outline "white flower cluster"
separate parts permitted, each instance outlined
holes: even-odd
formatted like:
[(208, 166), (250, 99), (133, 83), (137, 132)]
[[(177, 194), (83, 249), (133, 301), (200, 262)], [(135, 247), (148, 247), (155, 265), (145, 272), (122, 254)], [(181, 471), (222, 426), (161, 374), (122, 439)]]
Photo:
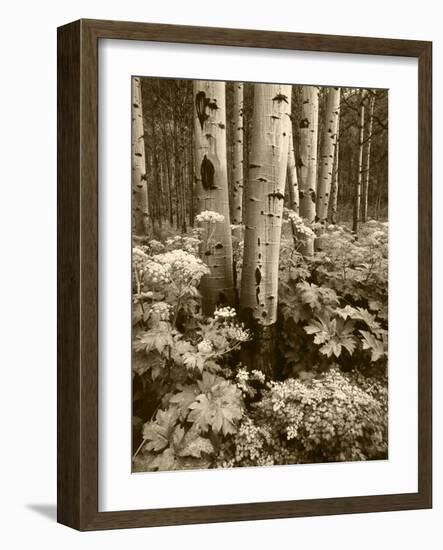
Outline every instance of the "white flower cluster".
[(298, 234), (307, 237), (311, 237), (316, 236), (314, 232), (295, 211), (289, 209), (285, 209), (285, 213), (288, 219), (292, 224), (295, 228)]
[(157, 254), (164, 251), (164, 244), (159, 241), (154, 239), (149, 241), (149, 249), (152, 254)]
[(227, 336), (232, 340), (239, 342), (245, 342), (250, 340), (251, 336), (248, 330), (244, 329), (244, 327), (240, 325), (233, 324), (226, 327), (227, 332)]
[(225, 306), (227, 307), (222, 307), (216, 308), (215, 312), (214, 313), (214, 317), (218, 320), (225, 320), (236, 317), (236, 311), (233, 307)]
[(214, 211), (205, 210), (198, 214), (195, 218), (196, 222), (201, 223), (206, 223), (213, 224), (220, 223), (224, 222), (225, 218), (224, 215)]
[(144, 271), (146, 266), (149, 261), (149, 257), (143, 249), (142, 247), (134, 247), (133, 250), (133, 266), (135, 270), (139, 273)]
[(201, 240), (195, 237), (177, 235), (166, 240), (166, 247), (170, 250), (182, 249), (183, 250), (194, 255), (198, 253), (198, 248)]
[(208, 354), (212, 352), (213, 348), (212, 343), (208, 340), (202, 340), (197, 346), (198, 352), (202, 353), (203, 354)]
[(162, 301), (160, 301), (153, 304), (152, 303), (151, 309), (151, 313), (156, 315), (160, 321), (168, 321), (170, 317), (172, 306)]
[(265, 374), (261, 371), (254, 369), (251, 372), (251, 373), (254, 378), (262, 383), (266, 382), (265, 381)]
[(193, 283), (198, 283), (203, 276), (209, 273), (209, 268), (198, 258), (197, 258), (192, 254), (180, 249), (176, 249), (176, 250), (153, 256), (153, 260), (162, 266), (168, 273), (170, 278), (175, 282), (180, 281), (186, 284)]
[(249, 378), (249, 372), (244, 368), (240, 368), (242, 369), (239, 369), (236, 375), (236, 383), (239, 388), (242, 392), (247, 393), (249, 392), (248, 384)]
[(145, 283), (150, 284), (166, 284), (170, 282), (170, 274), (168, 268), (160, 263), (149, 258), (145, 265), (143, 270), (144, 274)]

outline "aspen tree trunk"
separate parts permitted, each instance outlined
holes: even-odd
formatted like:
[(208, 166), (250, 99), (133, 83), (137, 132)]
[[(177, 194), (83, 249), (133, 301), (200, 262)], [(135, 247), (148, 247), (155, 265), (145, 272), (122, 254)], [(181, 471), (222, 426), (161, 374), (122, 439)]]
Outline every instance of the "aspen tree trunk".
[[(333, 174), (331, 186), (330, 207), (330, 220), (332, 224), (337, 224), (337, 214), (338, 194), (338, 190), (339, 180), (338, 176), (339, 172), (339, 156), (340, 142), (338, 137), (335, 147), (334, 156)], [(337, 128), (337, 135), (338, 133), (338, 126)], [(338, 123), (339, 126), (339, 120)]]
[(243, 115), (244, 87), (243, 83), (238, 82), (233, 84), (234, 88), (233, 115), (232, 123), (233, 131), (233, 137), (234, 141), (232, 155), (232, 210), (231, 223), (239, 227), (234, 229), (233, 234), (240, 242), (242, 234), (241, 226), (243, 218), (243, 188), (244, 184), (243, 167)]
[(360, 95), (360, 111), (359, 134), (359, 146), (358, 169), (358, 175), (355, 190), (354, 202), (353, 219), (352, 229), (357, 234), (360, 217), (361, 189), (362, 185), (363, 159), (364, 135), (365, 107), (364, 103), (365, 99), (365, 90), (361, 90)]
[(196, 81), (193, 84), (194, 97), (195, 165), (197, 204), (197, 212), (208, 210), (224, 215), (224, 221), (216, 223), (211, 229), (210, 239), (206, 240), (202, 248), (202, 259), (210, 269), (210, 274), (204, 277), (200, 287), (203, 297), (203, 314), (211, 315), (217, 305), (233, 305), (234, 299), (232, 244), (230, 221), (227, 170), (226, 121), (225, 98), (225, 83), (213, 81)]
[(373, 124), (373, 118), (374, 114), (375, 102), (376, 96), (374, 91), (371, 96), (369, 108), (369, 115), (367, 139), (366, 152), (366, 157), (364, 169), (363, 186), (362, 192), (363, 196), (362, 205), (362, 221), (363, 223), (367, 221), (368, 213), (368, 202), (370, 174), (371, 145), (372, 138)]
[[(302, 106), (301, 117), (299, 125), (299, 157), (297, 161), (299, 169), (300, 209), (300, 216), (310, 223), (315, 222), (316, 210), (317, 159), (318, 115), (318, 88), (314, 86), (302, 86)], [(312, 256), (314, 252), (314, 237), (307, 237), (300, 251), (307, 256)]]
[(337, 133), (340, 105), (340, 88), (329, 88), (328, 93), (327, 105), (325, 115), (325, 121), (322, 135), (321, 148), (320, 174), (317, 197), (317, 220), (324, 226), (327, 222), (333, 172), (334, 154), (337, 141)]
[(134, 205), (133, 209), (134, 215), (134, 234), (138, 236), (144, 236), (148, 234), (149, 228), (149, 214), (145, 155), (144, 132), (142, 104), (140, 79), (137, 77), (132, 78), (132, 180)]
[[(289, 128), (290, 128), (289, 133), (288, 158), (286, 181), (289, 203), (289, 208), (296, 213), (299, 214), (299, 193), (298, 182), (293, 139), (292, 126), (292, 122), (290, 119)], [(294, 245), (297, 249), (299, 245), (299, 240), (294, 220), (291, 217), (291, 228)]]
[(290, 119), (289, 126), (289, 139), (288, 152), (287, 175), (287, 181), (289, 201), (289, 208), (298, 214), (299, 214), (299, 191), (297, 174), (295, 156), (293, 138), (292, 127), (292, 123)]
[(249, 161), (249, 175), (246, 187), (245, 200), (245, 236), (240, 301), (240, 312), (255, 334), (254, 342), (244, 345), (242, 360), (247, 364), (268, 374), (272, 374), (276, 366), (276, 329), (280, 240), (286, 175), (287, 169), (290, 125), (291, 85), (255, 84), (252, 126), (251, 147)]

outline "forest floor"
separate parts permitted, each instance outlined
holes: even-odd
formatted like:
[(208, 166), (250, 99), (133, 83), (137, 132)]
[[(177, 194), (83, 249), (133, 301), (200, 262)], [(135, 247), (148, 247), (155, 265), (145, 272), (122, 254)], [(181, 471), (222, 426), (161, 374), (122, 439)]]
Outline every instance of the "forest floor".
[[(289, 225), (283, 230), (280, 254), (276, 357), (276, 369), (271, 375), (246, 367), (242, 362), (242, 346), (255, 337), (253, 331), (240, 320), (238, 310), (231, 306), (217, 308), (210, 317), (200, 315), (199, 283), (208, 270), (199, 257), (199, 233), (193, 229), (180, 236), (164, 226), (153, 240), (137, 239), (133, 251), (133, 313), (134, 335), (133, 370), (133, 468), (137, 471), (227, 467), (385, 459), (387, 455), (388, 395), (387, 359), (388, 343), (388, 223), (371, 220), (359, 227), (358, 237), (352, 233), (347, 223), (329, 226), (319, 241), (320, 246), (312, 257), (303, 257)], [(233, 242), (238, 281), (241, 277), (242, 242)]]

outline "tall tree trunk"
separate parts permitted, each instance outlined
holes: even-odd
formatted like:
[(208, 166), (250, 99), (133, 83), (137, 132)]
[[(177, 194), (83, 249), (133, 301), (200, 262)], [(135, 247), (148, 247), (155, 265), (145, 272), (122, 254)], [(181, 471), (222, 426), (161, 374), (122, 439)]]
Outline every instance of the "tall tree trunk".
[(144, 236), (148, 234), (149, 228), (149, 214), (147, 184), (144, 134), (143, 115), (141, 93), (141, 83), (138, 77), (132, 78), (132, 179), (134, 207), (133, 206), (134, 218), (133, 222), (134, 228), (134, 234), (138, 236)]
[(209, 210), (221, 214), (225, 221), (216, 223), (211, 229), (210, 239), (205, 240), (202, 250), (202, 258), (210, 269), (210, 274), (202, 279), (201, 288), (203, 299), (203, 312), (207, 315), (211, 315), (217, 305), (234, 305), (234, 294), (232, 248), (232, 241), (230, 224), (229, 201), (227, 169), (226, 120), (225, 95), (225, 82), (201, 81), (196, 80), (193, 84), (194, 97), (195, 165), (196, 188), (198, 205), (198, 212)]
[(324, 226), (327, 221), (333, 171), (334, 157), (334, 153), (337, 140), (337, 133), (340, 105), (340, 88), (328, 88), (328, 96), (322, 135), (321, 146), (321, 151), (320, 174), (317, 197), (317, 220)]
[(295, 157), (293, 137), (292, 128), (292, 123), (290, 120), (289, 127), (289, 140), (288, 151), (287, 174), (287, 181), (289, 201), (289, 208), (298, 214), (299, 212), (299, 191), (297, 174)]
[(360, 106), (359, 137), (359, 145), (358, 168), (358, 175), (355, 189), (352, 231), (357, 234), (360, 217), (361, 189), (362, 185), (363, 159), (364, 137), (365, 108), (365, 96), (366, 98), (365, 90), (361, 90), (360, 95)]
[(369, 193), (370, 171), (371, 149), (372, 136), (373, 126), (373, 120), (376, 96), (375, 91), (371, 93), (371, 97), (369, 107), (369, 111), (368, 130), (366, 140), (367, 141), (366, 148), (366, 156), (364, 168), (363, 187), (362, 192), (363, 196), (362, 205), (362, 214), (361, 218), (363, 223), (367, 221), (368, 213), (368, 197)]
[[(317, 157), (318, 117), (318, 88), (314, 86), (302, 86), (302, 106), (301, 117), (299, 125), (299, 157), (297, 161), (299, 169), (300, 207), (300, 216), (310, 223), (315, 222), (316, 210)], [(306, 237), (300, 251), (307, 256), (312, 256), (314, 252), (314, 237)]]
[(246, 320), (255, 333), (254, 341), (246, 345), (244, 351), (244, 362), (271, 375), (276, 365), (276, 331), (279, 263), (280, 240), (286, 175), (288, 158), (291, 94), (291, 85), (255, 84), (249, 173), (245, 197), (245, 236), (240, 301), (241, 316)]
[[(333, 172), (331, 185), (330, 208), (330, 220), (332, 224), (337, 224), (337, 212), (339, 184), (339, 157), (340, 141), (338, 137), (335, 146), (334, 155)], [(339, 123), (338, 119), (337, 134), (339, 134), (338, 129)]]
[(233, 225), (240, 226), (234, 229), (233, 234), (240, 241), (242, 233), (241, 226), (243, 219), (243, 188), (244, 184), (243, 167), (243, 113), (244, 91), (243, 83), (237, 82), (233, 84), (233, 114), (232, 118), (233, 136), (234, 141), (232, 155), (232, 199), (231, 220)]

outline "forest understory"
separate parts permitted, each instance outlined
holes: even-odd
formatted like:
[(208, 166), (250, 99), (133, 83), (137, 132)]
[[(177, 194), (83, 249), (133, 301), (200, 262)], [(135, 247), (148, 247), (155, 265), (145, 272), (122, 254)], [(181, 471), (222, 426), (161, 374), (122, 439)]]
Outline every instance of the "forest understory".
[(375, 460), (388, 458), (388, 346), (387, 91), (323, 87), (133, 78), (133, 472)]

